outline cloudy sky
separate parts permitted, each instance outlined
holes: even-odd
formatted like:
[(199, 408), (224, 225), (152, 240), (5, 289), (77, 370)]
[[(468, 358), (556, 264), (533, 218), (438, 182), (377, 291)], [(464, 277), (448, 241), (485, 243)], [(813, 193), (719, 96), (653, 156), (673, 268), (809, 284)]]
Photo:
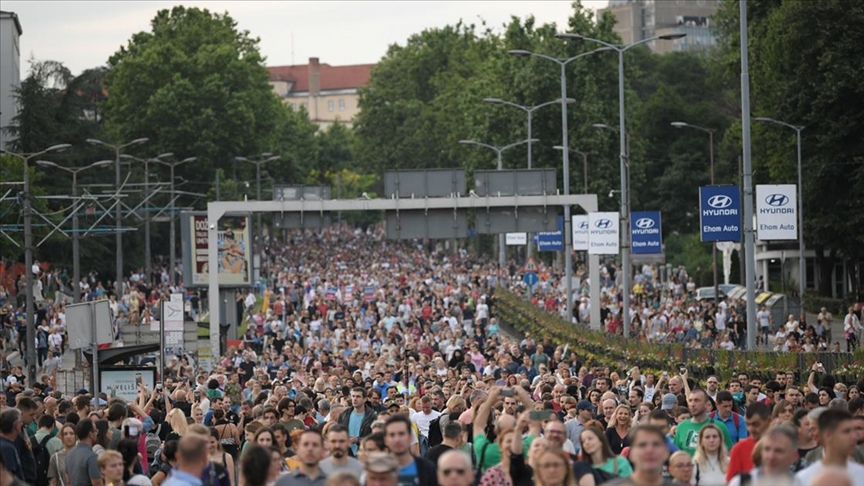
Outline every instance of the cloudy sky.
[[(513, 15), (524, 17), (533, 14), (539, 23), (553, 22), (564, 26), (571, 10), (570, 0), (542, 1), (323, 1), (56, 1), (4, 1), (1, 10), (18, 13), (24, 33), (20, 40), (22, 77), (27, 74), (29, 58), (61, 61), (76, 74), (84, 69), (101, 65), (136, 32), (149, 29), (149, 22), (158, 10), (178, 5), (202, 7), (218, 12), (229, 12), (239, 25), (261, 39), (260, 47), (269, 65), (305, 64), (309, 57), (319, 57), (321, 61), (332, 65), (374, 63), (382, 57), (391, 43), (403, 43), (412, 34), (428, 28), (454, 24), (460, 19), (479, 24), (481, 19), (498, 30)], [(583, 0), (583, 5), (595, 10), (606, 6), (609, 0)]]

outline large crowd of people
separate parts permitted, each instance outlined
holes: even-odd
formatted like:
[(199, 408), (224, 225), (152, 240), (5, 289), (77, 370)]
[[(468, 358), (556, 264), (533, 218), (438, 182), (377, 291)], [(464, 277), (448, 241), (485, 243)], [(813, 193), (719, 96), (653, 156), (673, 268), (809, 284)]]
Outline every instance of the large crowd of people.
[[(517, 335), (496, 313), (496, 288), (520, 286), (518, 275), (461, 249), (386, 240), (381, 226), (364, 230), (339, 225), (320, 231), (295, 231), (282, 238), (263, 237), (255, 244), (263, 259), (260, 289), (240, 294), (242, 340), (232, 341), (207, 370), (187, 356), (170, 356), (153, 390), (140, 382), (134, 401), (84, 389), (71, 396), (56, 390), (52, 378), (66, 350), (64, 305), (46, 299), (37, 316), (39, 326), (40, 380), (30, 384), (21, 369), (2, 356), (3, 392), (0, 396), (0, 479), (1, 485), (60, 486), (157, 486), (432, 485), (453, 486), (540, 485), (544, 486), (639, 485), (864, 485), (864, 381), (842, 383), (815, 363), (808, 373), (780, 373), (767, 383), (750, 375), (692, 377), (686, 366), (657, 375), (640, 371), (639, 363), (621, 363), (620, 369), (598, 367), (545, 336)], [(738, 303), (725, 300), (717, 308), (689, 297), (691, 284), (682, 269), (663, 287), (647, 266), (634, 282), (633, 338), (665, 341), (677, 339), (712, 347), (737, 339)], [(138, 271), (127, 280), (119, 299), (95, 277), (85, 290), (87, 299), (108, 298), (118, 322), (140, 324), (158, 313), (158, 300), (173, 291), (186, 291), (190, 317), (202, 317), (198, 296), (165, 269), (151, 276)], [(612, 267), (601, 272), (603, 317), (608, 332), (620, 332), (620, 306)], [(563, 313), (563, 292), (549, 269), (550, 276), (534, 297), (534, 304), (550, 312)], [(4, 313), (4, 345), (24, 351), (15, 313)], [(588, 317), (587, 279), (578, 288), (574, 321)], [(797, 324), (805, 340), (811, 327)]]

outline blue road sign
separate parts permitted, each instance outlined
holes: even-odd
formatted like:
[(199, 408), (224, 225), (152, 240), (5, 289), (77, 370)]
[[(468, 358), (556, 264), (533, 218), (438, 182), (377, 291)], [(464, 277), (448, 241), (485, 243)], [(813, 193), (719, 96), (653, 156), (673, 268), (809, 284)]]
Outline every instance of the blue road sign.
[(557, 219), (558, 230), (554, 232), (542, 232), (536, 233), (535, 240), (537, 243), (537, 251), (561, 251), (564, 249), (563, 226), (563, 217), (559, 216)]
[(730, 241), (741, 241), (741, 228), (742, 222), (739, 186), (705, 186), (700, 188), (700, 226), (701, 240), (705, 242)]
[(531, 272), (524, 274), (523, 279), (523, 280), (528, 286), (532, 287), (538, 283), (539, 279), (539, 278), (537, 274), (533, 272)]
[(631, 250), (633, 254), (657, 254), (662, 253), (662, 242), (661, 215), (660, 211), (631, 212)]

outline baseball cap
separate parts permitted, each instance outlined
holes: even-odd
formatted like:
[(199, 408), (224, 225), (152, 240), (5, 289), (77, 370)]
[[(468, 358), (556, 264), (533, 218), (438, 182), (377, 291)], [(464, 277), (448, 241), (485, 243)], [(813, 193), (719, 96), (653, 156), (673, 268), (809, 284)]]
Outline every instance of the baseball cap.
[(661, 410), (671, 410), (675, 408), (678, 404), (677, 398), (674, 394), (668, 393), (662, 397), (661, 406)]
[(577, 403), (576, 408), (577, 411), (588, 410), (595, 410), (596, 407), (589, 401), (587, 400), (582, 400)]
[(392, 454), (385, 452), (371, 452), (366, 454), (366, 458), (364, 462), (364, 467), (366, 471), (378, 473), (386, 473), (395, 471), (400, 467), (396, 459)]

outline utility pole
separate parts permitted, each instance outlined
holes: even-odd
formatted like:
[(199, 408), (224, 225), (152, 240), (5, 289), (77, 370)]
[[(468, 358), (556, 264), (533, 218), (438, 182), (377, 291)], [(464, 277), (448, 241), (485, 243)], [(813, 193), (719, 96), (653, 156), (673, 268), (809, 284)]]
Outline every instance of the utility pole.
[(37, 360), (35, 345), (35, 309), (33, 289), (36, 280), (32, 271), (33, 261), (32, 207), (30, 189), (29, 160), (50, 152), (60, 152), (72, 146), (69, 144), (59, 144), (35, 153), (15, 153), (4, 150), (2, 152), (13, 157), (17, 158), (23, 162), (23, 209), (25, 266), (26, 284), (25, 306), (26, 322), (26, 333), (25, 337), (27, 354), (26, 358), (27, 376), (27, 383), (29, 387), (36, 382)]
[(123, 260), (122, 237), (122, 205), (120, 200), (121, 178), (121, 169), (120, 156), (123, 149), (128, 147), (145, 143), (150, 140), (147, 138), (139, 138), (125, 144), (110, 144), (97, 139), (87, 139), (86, 141), (93, 145), (100, 145), (114, 150), (115, 172), (115, 186), (117, 201), (116, 205), (115, 224), (116, 252), (116, 273), (115, 294), (118, 301), (123, 295)]

